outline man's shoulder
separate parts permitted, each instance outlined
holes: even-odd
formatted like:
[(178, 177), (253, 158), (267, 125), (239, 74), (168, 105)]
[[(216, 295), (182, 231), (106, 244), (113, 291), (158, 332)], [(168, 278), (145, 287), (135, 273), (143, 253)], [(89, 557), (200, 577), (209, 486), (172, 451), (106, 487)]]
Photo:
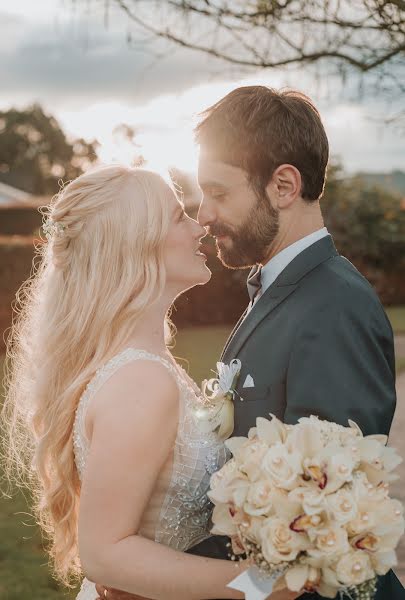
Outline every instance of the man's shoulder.
[(370, 283), (357, 269), (350, 261), (341, 255), (337, 255), (322, 263), (302, 280), (303, 288), (316, 288), (325, 294), (339, 298), (354, 297), (359, 296), (360, 298), (364, 297), (373, 298), (379, 301), (376, 292)]
[(374, 288), (350, 261), (341, 255), (337, 255), (322, 263), (302, 280), (302, 292), (311, 297), (313, 306), (316, 311), (326, 305), (366, 316), (371, 313), (385, 320), (386, 316), (380, 300)]

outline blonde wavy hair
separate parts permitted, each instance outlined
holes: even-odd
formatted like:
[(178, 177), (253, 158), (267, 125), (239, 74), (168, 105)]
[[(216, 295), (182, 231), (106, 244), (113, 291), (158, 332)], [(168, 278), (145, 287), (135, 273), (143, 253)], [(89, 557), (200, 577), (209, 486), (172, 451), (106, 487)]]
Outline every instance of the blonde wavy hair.
[(71, 585), (80, 575), (77, 538), (77, 528), (80, 485), (73, 454), (73, 423), (79, 399), (96, 370), (127, 343), (134, 326), (148, 306), (160, 296), (165, 285), (163, 247), (170, 221), (168, 197), (172, 190), (160, 176), (149, 171), (118, 166), (109, 166), (88, 172), (68, 184), (46, 208), (46, 216), (65, 229), (62, 234), (55, 231), (37, 251), (41, 261), (17, 294), (16, 313), (7, 343), (6, 364), (6, 395), (1, 424), (4, 435), (5, 465), (9, 481), (27, 486), (33, 493), (36, 516), (49, 541), (48, 548), (54, 573), (66, 585)]

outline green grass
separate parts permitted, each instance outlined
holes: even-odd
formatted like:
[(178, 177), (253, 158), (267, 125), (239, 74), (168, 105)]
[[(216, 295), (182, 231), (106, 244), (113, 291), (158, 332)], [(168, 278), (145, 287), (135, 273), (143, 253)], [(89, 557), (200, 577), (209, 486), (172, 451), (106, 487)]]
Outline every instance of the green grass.
[[(15, 492), (12, 499), (0, 495), (0, 600), (71, 600), (76, 597), (77, 591), (68, 592), (60, 587), (52, 577), (48, 565), (48, 559), (43, 547), (40, 531), (30, 514), (29, 504), (21, 493)], [(5, 492), (5, 486), (0, 470), (0, 491)], [(0, 356), (0, 376), (3, 371), (3, 360)], [(0, 382), (0, 405), (3, 395), (3, 391)]]
[(179, 330), (176, 336), (176, 342), (175, 347), (171, 350), (173, 354), (186, 369), (198, 384), (204, 379), (214, 376), (211, 371), (216, 369), (216, 363), (220, 357), (222, 349), (228, 336), (232, 329), (232, 326), (214, 326), (210, 327), (198, 327)]
[[(21, 494), (17, 494), (12, 500), (0, 497), (0, 600), (70, 600), (75, 597), (75, 592), (69, 593), (60, 589), (50, 575), (47, 563), (47, 558), (42, 546), (40, 534), (29, 514), (27, 503)], [(206, 327), (185, 329), (178, 332), (173, 352), (175, 356), (185, 360), (180, 361), (188, 370), (197, 383), (210, 376), (211, 372), (220, 356), (221, 350), (232, 327)], [(387, 310), (396, 331), (405, 331), (405, 306)], [(398, 372), (405, 369), (405, 357), (399, 357), (397, 363)], [(0, 356), (0, 374), (2, 371), (2, 360)]]
[(31, 598), (35, 600), (58, 600), (75, 598), (76, 593), (69, 594), (60, 588), (57, 583), (52, 577), (47, 562), (47, 558), (44, 552), (39, 531), (28, 513), (27, 503), (21, 494), (17, 494), (12, 500), (0, 499), (0, 529), (1, 533), (0, 546), (0, 599), (5, 600), (20, 600), (24, 598)]
[(401, 334), (399, 333), (405, 334), (405, 306), (397, 306), (395, 307), (388, 307), (386, 310), (388, 316), (391, 322), (393, 329), (396, 334)]

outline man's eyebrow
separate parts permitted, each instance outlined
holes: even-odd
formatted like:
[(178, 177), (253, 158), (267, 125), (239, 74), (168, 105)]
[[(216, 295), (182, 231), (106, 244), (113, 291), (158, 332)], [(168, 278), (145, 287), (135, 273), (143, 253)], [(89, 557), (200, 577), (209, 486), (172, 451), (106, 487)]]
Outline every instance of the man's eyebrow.
[(200, 184), (199, 185), (201, 189), (216, 188), (227, 189), (227, 186), (220, 182), (212, 180), (213, 181), (205, 181)]

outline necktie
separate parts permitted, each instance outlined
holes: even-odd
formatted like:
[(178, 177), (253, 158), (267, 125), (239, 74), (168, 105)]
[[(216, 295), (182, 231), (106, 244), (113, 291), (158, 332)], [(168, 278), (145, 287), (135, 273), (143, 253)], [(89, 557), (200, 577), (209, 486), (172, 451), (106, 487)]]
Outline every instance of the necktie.
[(251, 302), (251, 306), (253, 306), (255, 299), (259, 298), (261, 294), (261, 266), (257, 265), (251, 269), (247, 281), (247, 287), (249, 295)]

